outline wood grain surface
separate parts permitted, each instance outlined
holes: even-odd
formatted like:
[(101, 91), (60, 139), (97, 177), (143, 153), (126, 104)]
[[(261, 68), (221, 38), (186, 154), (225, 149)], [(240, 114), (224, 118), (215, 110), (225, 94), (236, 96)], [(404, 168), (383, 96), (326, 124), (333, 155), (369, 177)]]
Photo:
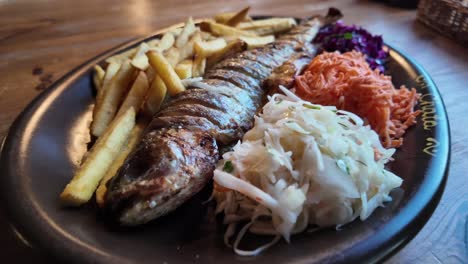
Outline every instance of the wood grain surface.
[[(429, 222), (409, 244), (386, 262), (391, 263), (468, 263), (468, 175), (468, 163), (465, 159), (468, 155), (468, 135), (466, 127), (468, 123), (468, 49), (416, 22), (416, 11), (396, 8), (374, 1), (317, 1), (309, 0), (281, 1), (277, 0), (235, 1), (217, 1), (199, 0), (193, 1), (173, 0), (99, 1), (91, 0), (69, 1), (0, 1), (0, 139), (5, 136), (11, 123), (27, 104), (53, 82), (88, 59), (130, 39), (147, 35), (158, 29), (184, 20), (189, 15), (199, 18), (211, 16), (219, 12), (237, 10), (247, 5), (252, 6), (252, 13), (259, 15), (285, 15), (302, 17), (324, 12), (330, 6), (339, 7), (344, 13), (346, 22), (360, 24), (374, 33), (383, 35), (385, 41), (408, 54), (425, 67), (438, 86), (446, 105), (451, 126), (452, 139), (450, 172), (446, 189), (439, 205)], [(10, 228), (4, 215), (0, 212), (0, 259), (11, 260), (15, 263), (47, 263), (48, 259), (21, 242)]]

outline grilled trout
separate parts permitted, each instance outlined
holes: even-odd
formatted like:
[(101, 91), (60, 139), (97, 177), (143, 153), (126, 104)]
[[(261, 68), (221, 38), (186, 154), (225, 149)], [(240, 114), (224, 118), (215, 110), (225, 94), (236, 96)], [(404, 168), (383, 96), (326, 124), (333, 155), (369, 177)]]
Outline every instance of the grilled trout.
[(168, 213), (175, 209), (203, 188), (211, 178), (217, 162), (220, 157), (220, 149), (241, 139), (245, 132), (253, 126), (254, 115), (260, 108), (266, 92), (262, 87), (264, 82), (276, 69), (298, 52), (306, 51), (320, 27), (342, 16), (336, 9), (330, 11), (327, 17), (316, 17), (308, 19), (281, 36), (274, 42), (263, 47), (242, 52), (224, 59), (206, 72), (202, 81), (193, 84), (185, 91), (180, 93), (167, 102), (155, 116), (146, 130), (137, 148), (129, 155), (117, 174), (108, 184), (108, 191), (105, 197), (105, 209), (109, 215), (123, 225), (136, 225), (145, 223)]

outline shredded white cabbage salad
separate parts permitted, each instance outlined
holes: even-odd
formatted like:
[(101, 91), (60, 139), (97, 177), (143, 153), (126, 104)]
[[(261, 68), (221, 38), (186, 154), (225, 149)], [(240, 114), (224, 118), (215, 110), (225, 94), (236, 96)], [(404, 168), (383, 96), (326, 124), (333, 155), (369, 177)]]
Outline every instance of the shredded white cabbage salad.
[[(224, 154), (214, 173), (215, 188), (213, 194), (217, 204), (216, 213), (225, 212), (224, 223), (229, 225), (225, 235), (225, 241), (229, 246), (229, 239), (234, 235), (237, 223), (248, 222), (238, 234), (233, 245), (236, 253), (242, 255), (255, 255), (278, 241), (281, 235), (289, 243), (291, 235), (306, 230), (310, 224), (325, 227), (333, 226), (337, 228), (357, 218), (364, 220), (378, 207), (391, 200), (388, 192), (401, 185), (402, 179), (385, 169), (384, 165), (390, 160), (395, 150), (382, 147), (378, 135), (357, 116), (345, 111), (337, 111), (335, 107), (316, 105), (302, 100), (283, 88), (281, 89), (288, 95), (274, 94), (263, 108), (263, 113), (255, 117), (255, 125), (231, 151)], [(275, 239), (270, 243), (252, 251), (239, 250), (239, 242), (247, 231), (257, 234), (276, 235)]]

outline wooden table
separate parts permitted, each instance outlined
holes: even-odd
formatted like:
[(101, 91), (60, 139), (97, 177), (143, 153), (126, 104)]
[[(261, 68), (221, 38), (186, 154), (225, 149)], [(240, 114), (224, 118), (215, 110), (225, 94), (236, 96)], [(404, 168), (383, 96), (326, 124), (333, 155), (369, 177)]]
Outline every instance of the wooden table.
[[(250, 4), (255, 14), (306, 16), (324, 12), (330, 6), (335, 6), (344, 11), (346, 22), (363, 25), (373, 33), (383, 34), (385, 41), (409, 54), (425, 67), (439, 87), (446, 105), (452, 129), (452, 157), (447, 187), (439, 205), (429, 222), (407, 246), (387, 261), (391, 263), (467, 263), (468, 211), (468, 163), (465, 159), (468, 154), (468, 134), (466, 129), (468, 108), (468, 50), (415, 21), (416, 11), (394, 8), (376, 2), (358, 1), (323, 1), (301, 0), (292, 1), (266, 0), (237, 2), (199, 0), (195, 1), (171, 0), (153, 1), (146, 0), (132, 1), (97, 1), (91, 0), (69, 1), (28, 1), (0, 1), (0, 138), (4, 137), (14, 119), (28, 103), (50, 84), (86, 60), (110, 48), (133, 38), (150, 34), (157, 29), (182, 21), (190, 14), (197, 18), (210, 16), (219, 12), (235, 10)], [(17, 262), (48, 262), (45, 258), (19, 241), (7, 224), (4, 215), (0, 213), (0, 259), (13, 259)]]

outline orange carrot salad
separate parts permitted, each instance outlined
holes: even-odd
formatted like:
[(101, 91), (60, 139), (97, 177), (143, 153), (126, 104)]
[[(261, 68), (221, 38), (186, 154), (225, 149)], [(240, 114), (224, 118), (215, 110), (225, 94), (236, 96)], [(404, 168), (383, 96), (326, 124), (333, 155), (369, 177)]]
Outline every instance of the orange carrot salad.
[(326, 52), (319, 55), (310, 63), (304, 74), (296, 77), (295, 82), (295, 92), (298, 96), (315, 104), (328, 105), (333, 105), (340, 109), (353, 112), (368, 122), (373, 129), (379, 134), (382, 143), (386, 148), (402, 146), (403, 141), (403, 135), (408, 127), (416, 123), (416, 118), (421, 112), (413, 110), (420, 96), (413, 87), (410, 91), (404, 85), (397, 89), (393, 86), (390, 76), (386, 76), (377, 70), (373, 71), (366, 61), (364, 55), (355, 51), (342, 53), (336, 52)]

